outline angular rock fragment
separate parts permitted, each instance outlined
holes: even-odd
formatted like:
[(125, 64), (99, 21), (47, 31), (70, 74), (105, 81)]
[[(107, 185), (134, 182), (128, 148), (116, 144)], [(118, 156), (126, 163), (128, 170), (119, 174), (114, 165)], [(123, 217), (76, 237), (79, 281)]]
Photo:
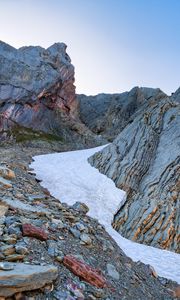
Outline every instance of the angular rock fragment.
[(7, 271), (15, 269), (14, 268), (13, 264), (12, 264), (5, 262), (0, 262), (0, 270)]
[(84, 233), (80, 235), (80, 238), (82, 242), (88, 245), (89, 245), (93, 242), (92, 241), (89, 235), (85, 233)]
[(94, 286), (99, 287), (97, 288), (102, 288), (107, 286), (107, 284), (106, 280), (101, 274), (98, 270), (93, 268), (81, 261), (77, 260), (74, 256), (70, 255), (66, 255), (64, 258), (63, 262), (66, 267), (76, 275)]
[(0, 176), (0, 188), (3, 188), (8, 189), (12, 187), (12, 185), (10, 181), (6, 179), (4, 179), (4, 178)]
[(20, 254), (14, 254), (6, 256), (5, 260), (11, 262), (13, 262), (22, 261), (24, 257), (24, 255)]
[(0, 176), (1, 176), (6, 179), (9, 180), (11, 180), (15, 178), (15, 174), (14, 171), (13, 171), (10, 169), (4, 166), (0, 166)]
[(7, 256), (15, 253), (15, 250), (14, 245), (4, 245), (6, 246), (2, 246), (0, 247), (0, 251), (3, 255)]
[(88, 206), (84, 203), (78, 202), (76, 202), (72, 207), (76, 210), (80, 211), (82, 213), (86, 214), (89, 210)]
[(8, 206), (6, 205), (2, 205), (4, 204), (0, 203), (0, 218), (5, 216), (5, 215), (8, 210)]
[(23, 236), (27, 236), (36, 238), (43, 241), (47, 240), (48, 236), (47, 232), (43, 229), (30, 224), (23, 224), (22, 226)]
[[(30, 265), (25, 264), (21, 263), (12, 263), (12, 268), (14, 269), (7, 271), (1, 271), (0, 274), (0, 296), (3, 297), (8, 297), (13, 295), (18, 292), (34, 290), (42, 287), (47, 283), (49, 283), (56, 279), (58, 274), (57, 272), (57, 268), (55, 266), (51, 265), (44, 266)], [(10, 268), (11, 264), (8, 264), (9, 268)]]
[[(33, 206), (25, 203), (19, 200), (10, 198), (8, 197), (3, 197), (1, 198), (0, 199), (0, 203), (4, 204), (14, 209), (19, 209), (21, 210), (34, 212), (38, 213), (42, 213), (49, 214), (49, 213), (48, 209), (42, 208), (41, 207), (36, 205), (35, 207), (35, 205)], [(1, 188), (1, 184), (0, 182), (0, 186)]]
[(112, 277), (113, 279), (118, 280), (119, 280), (120, 276), (114, 265), (108, 263), (107, 265), (107, 269), (108, 275)]

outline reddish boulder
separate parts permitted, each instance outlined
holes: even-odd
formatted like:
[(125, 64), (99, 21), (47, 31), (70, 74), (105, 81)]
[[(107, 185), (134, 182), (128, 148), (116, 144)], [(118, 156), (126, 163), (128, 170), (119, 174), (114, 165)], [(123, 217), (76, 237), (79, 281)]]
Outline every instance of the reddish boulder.
[(43, 229), (30, 224), (23, 224), (22, 228), (23, 234), (23, 236), (27, 236), (36, 238), (43, 241), (47, 240), (48, 236), (47, 232)]
[(64, 258), (63, 262), (66, 267), (76, 275), (92, 285), (97, 287), (98, 288), (102, 288), (107, 286), (107, 283), (105, 278), (101, 275), (100, 271), (91, 267), (83, 262), (78, 260), (74, 257), (71, 255), (66, 255)]

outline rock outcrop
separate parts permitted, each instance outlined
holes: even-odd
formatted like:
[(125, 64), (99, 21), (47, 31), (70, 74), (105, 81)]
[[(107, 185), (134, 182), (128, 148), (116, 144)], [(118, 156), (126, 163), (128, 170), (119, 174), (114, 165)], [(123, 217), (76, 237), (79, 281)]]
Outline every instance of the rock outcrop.
[(180, 102), (180, 88), (178, 88), (175, 93), (172, 94), (171, 98), (175, 100), (173, 101)]
[(18, 142), (37, 139), (58, 141), (64, 143), (84, 144), (89, 143), (93, 145), (93, 140), (96, 145), (96, 139), (92, 133), (81, 122), (78, 117), (78, 102), (75, 95), (74, 76), (74, 68), (71, 62), (70, 58), (66, 52), (66, 45), (63, 43), (56, 43), (47, 49), (37, 46), (22, 47), (18, 50), (0, 41), (0, 141), (10, 139), (14, 139)]
[(180, 192), (180, 134), (179, 130), (180, 126), (180, 106), (179, 104), (180, 94), (176, 93), (170, 98), (167, 97), (160, 101), (151, 101), (147, 103), (143, 111), (138, 111), (133, 122), (126, 127), (118, 136), (113, 143), (89, 159), (90, 163), (113, 180), (117, 186), (127, 192), (127, 200), (117, 213), (114, 219), (114, 228), (124, 236), (138, 242), (174, 251), (179, 252), (179, 238)]
[[(116, 181), (116, 184), (126, 190), (129, 198), (123, 209), (118, 212), (114, 222), (116, 227), (129, 233), (126, 219), (137, 228), (149, 224), (154, 220), (154, 227), (161, 235), (162, 229), (165, 236), (160, 241), (150, 228), (149, 233), (159, 247), (165, 239), (164, 247), (176, 250), (178, 237), (174, 232), (177, 226), (178, 192), (178, 145), (175, 141), (177, 137), (177, 116), (178, 104), (173, 100), (160, 100), (167, 96), (158, 89), (136, 88), (122, 95), (98, 96), (86, 114), (86, 105), (91, 102), (91, 97), (79, 96), (79, 103), (75, 95), (74, 78), (74, 68), (66, 51), (66, 44), (57, 43), (47, 49), (39, 47), (23, 47), (18, 50), (0, 41), (0, 155), (2, 159), (0, 165), (0, 298), (5, 299), (14, 295), (15, 299), (79, 299), (173, 299), (172, 292), (178, 285), (157, 275), (151, 266), (136, 262), (127, 257), (97, 221), (86, 215), (88, 208), (79, 202), (70, 207), (56, 199), (44, 188), (39, 185), (40, 180), (36, 179), (29, 165), (34, 155), (94, 146), (106, 142), (107, 137), (110, 141), (127, 125), (124, 130), (126, 137), (119, 138), (109, 147), (95, 157), (91, 158), (91, 162), (98, 165), (101, 170)], [(163, 226), (159, 227), (156, 221), (159, 217), (158, 212), (163, 216)], [(138, 214), (147, 219), (145, 223), (139, 222)], [(144, 232), (145, 243), (149, 243), (147, 232)], [(24, 143), (2, 143), (8, 140)], [(121, 162), (125, 178), (121, 177)], [(36, 148), (30, 141), (36, 139)], [(48, 141), (58, 141), (53, 146)], [(169, 136), (172, 143), (167, 143)], [(169, 161), (166, 167), (166, 157)], [(83, 98), (90, 99), (84, 102)], [(152, 184), (148, 186), (151, 178)], [(109, 161), (104, 160), (109, 156)], [(136, 215), (132, 216), (132, 210)]]
[(141, 87), (134, 87), (131, 91), (118, 94), (100, 94), (93, 96), (77, 95), (79, 102), (80, 117), (82, 121), (86, 124), (86, 126), (96, 134), (100, 134), (109, 141), (113, 141), (116, 136), (124, 129), (127, 124), (133, 121), (135, 114), (139, 109), (143, 110), (146, 103), (153, 100), (158, 101), (166, 96), (160, 89), (147, 88)]

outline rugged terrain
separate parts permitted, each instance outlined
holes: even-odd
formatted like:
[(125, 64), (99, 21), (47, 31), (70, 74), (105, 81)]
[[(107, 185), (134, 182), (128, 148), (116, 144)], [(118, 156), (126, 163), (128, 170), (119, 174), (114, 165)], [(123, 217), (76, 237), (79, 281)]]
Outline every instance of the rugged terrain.
[[(101, 226), (97, 222), (86, 215), (88, 208), (82, 204), (77, 204), (72, 207), (66, 205), (53, 198), (46, 189), (42, 188), (29, 167), (33, 155), (52, 152), (47, 143), (46, 149), (17, 146), (0, 147), (1, 164), (0, 215), (0, 247), (1, 251), (0, 258), (0, 296), (12, 299), (12, 295), (16, 294), (15, 299), (25, 299), (29, 300), (38, 299), (92, 299), (144, 299), (173, 299), (173, 292), (176, 288), (176, 284), (157, 276), (153, 268), (140, 262), (135, 263), (126, 256)], [(74, 261), (75, 269), (71, 268)], [(99, 256), (100, 251), (103, 255)], [(91, 270), (87, 265), (93, 268)]]
[(91, 163), (114, 180), (118, 187), (122, 188), (128, 193), (128, 200), (115, 217), (114, 226), (127, 237), (145, 243), (172, 250), (178, 251), (178, 237), (176, 232), (178, 224), (178, 213), (179, 181), (178, 156), (179, 149), (178, 138), (179, 90), (170, 98), (159, 89), (143, 88), (136, 87), (130, 91), (121, 94), (89, 96), (75, 94), (74, 77), (74, 68), (66, 51), (66, 45), (58, 42), (47, 49), (40, 47), (23, 47), (18, 50), (0, 41), (0, 299), (32, 300), (49, 299), (86, 300), (104, 299), (109, 300), (118, 299), (174, 299), (176, 284), (158, 276), (152, 267), (141, 263), (135, 263), (125, 255), (97, 221), (86, 215), (88, 208), (80, 203), (70, 207), (51, 196), (48, 190), (41, 187), (29, 165), (34, 155), (92, 147), (111, 141), (118, 135), (114, 142), (100, 153), (90, 159)]
[(167, 97), (159, 101), (149, 101), (143, 111), (139, 111), (135, 117), (133, 122), (127, 126), (117, 137), (112, 144), (90, 158), (90, 163), (109, 177), (113, 179), (117, 187), (121, 188), (127, 192), (127, 201), (114, 218), (114, 228), (124, 236), (138, 242), (174, 251), (179, 252), (180, 238), (179, 234), (180, 198), (180, 142), (180, 134), (179, 130), (180, 126), (180, 107), (179, 102), (180, 96), (178, 91), (171, 98)]
[(19, 141), (45, 140), (58, 141), (64, 144), (72, 143), (75, 148), (81, 148), (85, 146), (97, 145), (98, 143), (102, 143), (102, 140), (93, 134), (80, 120), (78, 116), (78, 102), (75, 95), (74, 76), (74, 68), (66, 51), (66, 45), (63, 43), (56, 43), (47, 49), (37, 46), (23, 47), (18, 50), (0, 41), (0, 141), (12, 140)]
[(128, 123), (132, 122), (136, 112), (144, 109), (144, 105), (151, 100), (158, 101), (166, 96), (160, 89), (144, 88), (135, 87), (131, 91), (120, 94), (101, 94), (94, 96), (76, 95), (74, 83), (74, 67), (66, 51), (66, 45), (63, 43), (56, 43), (47, 49), (37, 46), (24, 47), (16, 49), (0, 40), (0, 140), (6, 142), (7, 140), (11, 141), (37, 143), (39, 140), (56, 142), (57, 141), (63, 145), (68, 145), (74, 149), (86, 148), (100, 145), (112, 141), (117, 135)]
[(127, 125), (127, 124), (132, 122), (135, 116), (135, 113), (145, 109), (146, 104), (153, 101), (157, 102), (161, 99), (166, 97), (167, 95), (163, 93), (160, 89), (134, 87), (133, 89), (128, 92), (117, 94), (100, 94), (95, 96), (77, 95), (79, 102), (79, 113), (81, 120), (85, 123), (88, 128), (96, 134), (99, 134), (109, 141), (112, 142), (116, 137)]

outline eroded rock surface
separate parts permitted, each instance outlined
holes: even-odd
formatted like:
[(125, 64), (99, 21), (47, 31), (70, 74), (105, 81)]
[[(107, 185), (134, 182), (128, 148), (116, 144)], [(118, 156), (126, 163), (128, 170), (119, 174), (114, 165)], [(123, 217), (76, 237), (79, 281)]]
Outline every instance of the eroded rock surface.
[(127, 124), (133, 121), (135, 114), (139, 109), (143, 110), (146, 103), (153, 100), (158, 102), (158, 101), (166, 96), (160, 89), (134, 87), (129, 92), (125, 92), (120, 94), (99, 94), (95, 96), (78, 95), (80, 114), (80, 118), (86, 125), (91, 130), (97, 134), (101, 134), (105, 138), (111, 141), (124, 129)]
[(72, 256), (68, 255), (64, 258), (63, 262), (65, 266), (69, 269), (76, 275), (83, 279), (94, 286), (99, 287), (97, 288), (102, 288), (107, 286), (107, 282), (106, 280), (99, 271), (93, 268), (81, 261)]
[(88, 143), (91, 145), (96, 144), (96, 138), (78, 118), (78, 102), (75, 95), (74, 76), (74, 68), (71, 62), (70, 58), (66, 52), (66, 45), (63, 43), (56, 43), (47, 49), (37, 46), (22, 47), (18, 50), (0, 41), (0, 141), (10, 139), (14, 139), (18, 142), (23, 142), (29, 140), (35, 140), (40, 139), (48, 141), (58, 141), (59, 143), (84, 144)]
[(6, 266), (6, 269), (2, 271), (1, 269), (0, 274), (0, 296), (2, 297), (6, 297), (11, 296), (18, 292), (34, 290), (42, 287), (46, 284), (51, 282), (57, 278), (58, 274), (58, 270), (55, 266), (51, 265), (44, 266), (30, 265), (25, 264), (21, 263), (5, 263), (9, 265), (9, 271)]
[(180, 120), (180, 106), (177, 100), (180, 97), (178, 92), (178, 97), (166, 98), (158, 102), (151, 102), (147, 104), (144, 112), (138, 112), (136, 117), (133, 122), (126, 127), (117, 137), (112, 144), (90, 158), (89, 162), (103, 173), (114, 180), (116, 186), (126, 191), (128, 197), (126, 202), (114, 218), (114, 226), (116, 230), (129, 239), (150, 245), (179, 252), (179, 242), (180, 188)]
[[(12, 181), (12, 189), (0, 188), (0, 278), (3, 273), (4, 282), (0, 282), (0, 295), (15, 293), (14, 298), (7, 298), (8, 300), (13, 299), (43, 300), (48, 299), (107, 299), (118, 300), (122, 298), (130, 300), (159, 299), (173, 299), (172, 293), (178, 285), (167, 279), (155, 276), (151, 266), (133, 261), (125, 255), (115, 242), (98, 222), (86, 215), (88, 209), (86, 205), (78, 202), (72, 206), (63, 203), (51, 196), (47, 190), (40, 186), (28, 164), (34, 155), (51, 152), (46, 143), (46, 148), (25, 147), (20, 144), (0, 147), (0, 155), (6, 163), (7, 167), (15, 173), (15, 177)], [(39, 272), (41, 268), (49, 268), (51, 264), (59, 272), (57, 278), (51, 282), (52, 273), (46, 275)], [(31, 236), (23, 236), (23, 224), (30, 224), (34, 227)], [(19, 270), (11, 267), (15, 264), (20, 265), (25, 263), (25, 268), (19, 278)], [(26, 270), (31, 268), (35, 268), (31, 282), (29, 274), (25, 280)], [(44, 230), (48, 232), (47, 240), (42, 240), (38, 233)], [(84, 233), (90, 238), (91, 244), (82, 242), (81, 237)], [(8, 285), (8, 275), (11, 271), (13, 275), (10, 282), (15, 285)], [(45, 278), (49, 283), (39, 289), (40, 285)], [(21, 283), (24, 289), (20, 292)], [(73, 229), (80, 234), (74, 234)], [(10, 199), (7, 203), (5, 198)], [(12, 201), (17, 202), (14, 206)]]

